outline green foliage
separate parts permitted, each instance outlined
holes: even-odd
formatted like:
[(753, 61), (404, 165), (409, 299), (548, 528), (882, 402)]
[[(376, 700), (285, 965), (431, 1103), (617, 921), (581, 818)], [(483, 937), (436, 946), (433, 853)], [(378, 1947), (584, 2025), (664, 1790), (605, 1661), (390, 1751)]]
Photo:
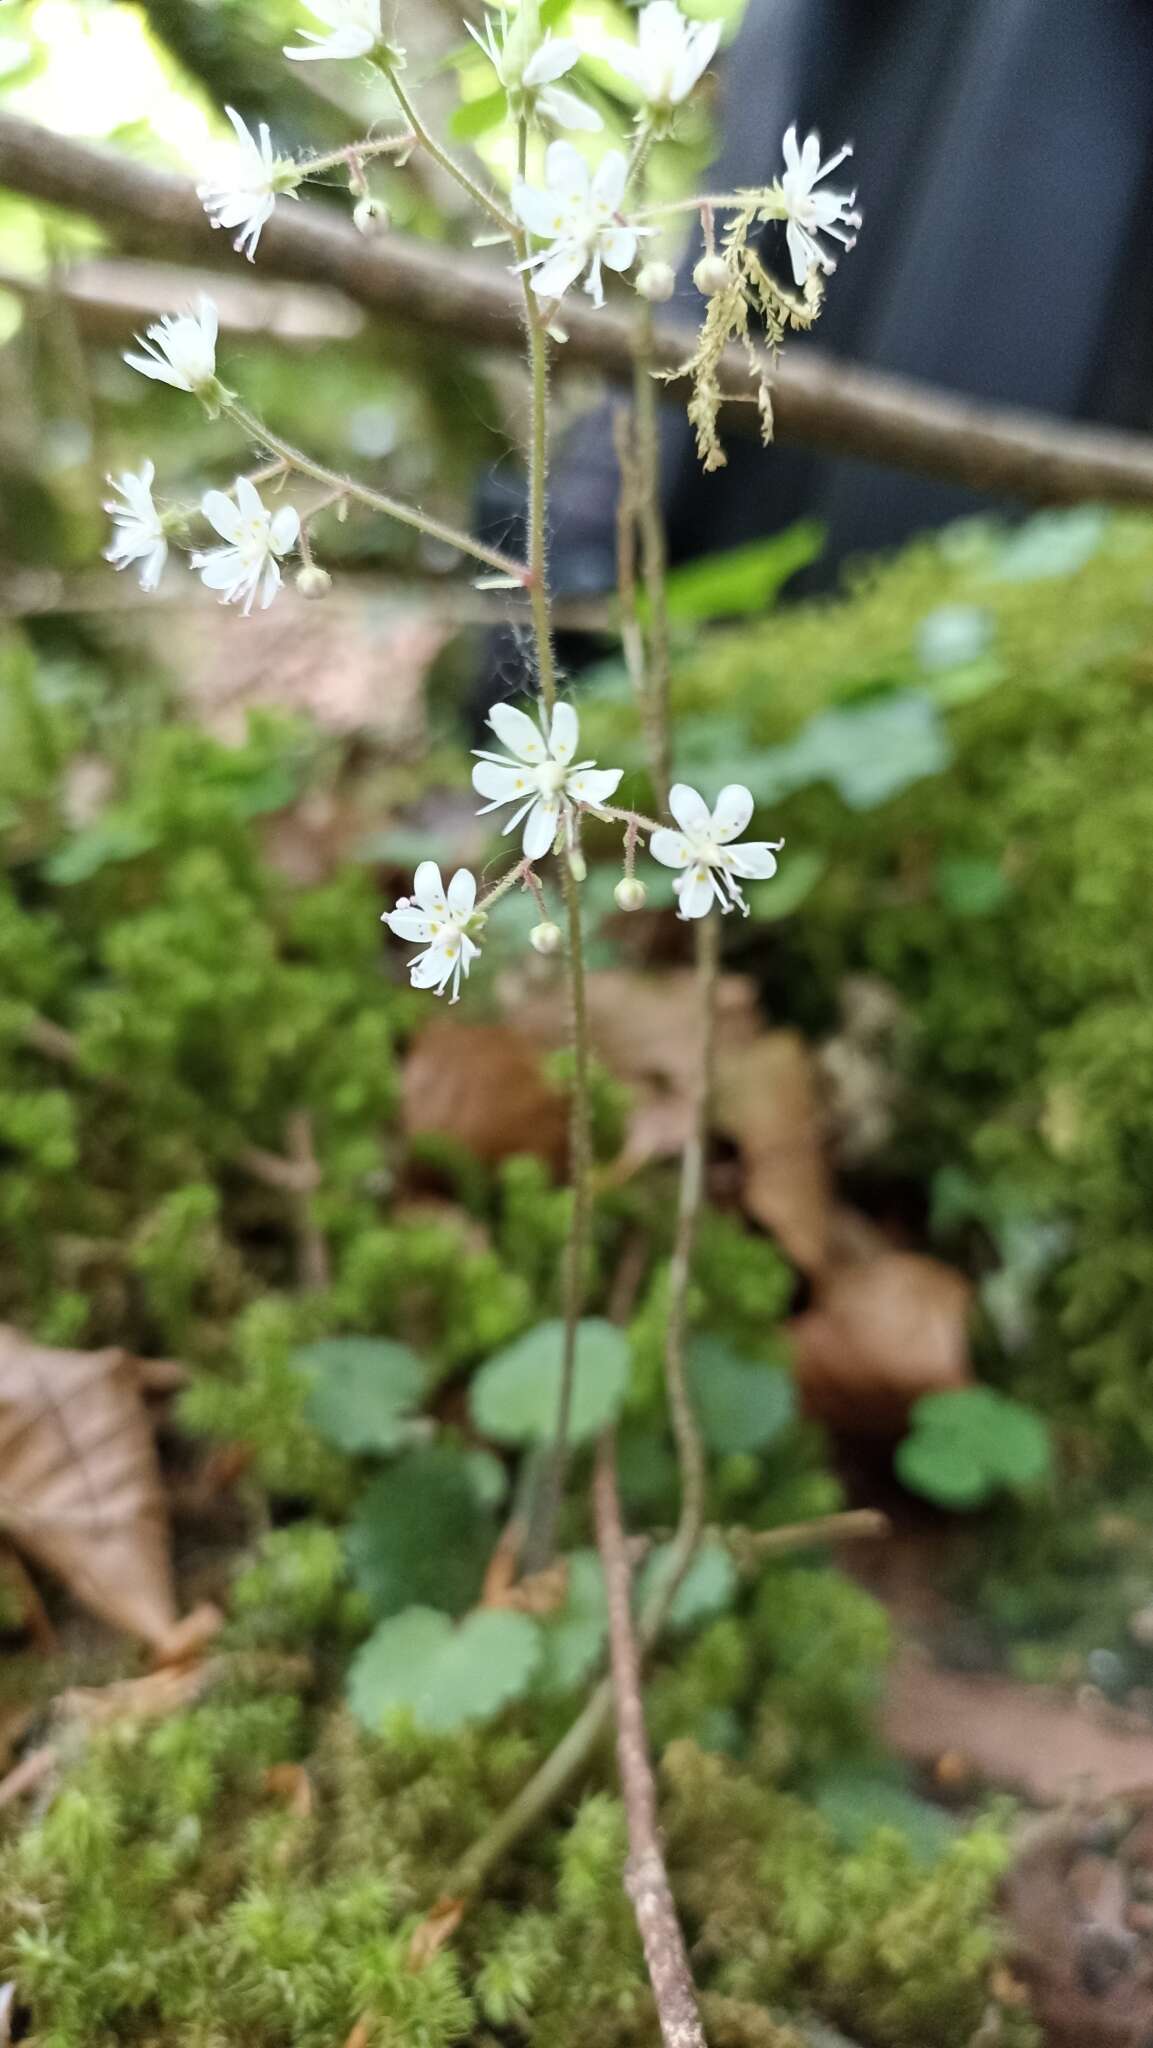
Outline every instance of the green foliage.
[(700, 1427), (710, 1448), (719, 1453), (759, 1452), (773, 1443), (796, 1417), (795, 1387), (785, 1366), (745, 1360), (716, 1339), (704, 1338), (695, 1341), (690, 1358), (690, 1382)]
[(386, 1618), (411, 1605), (427, 1605), (458, 1616), (476, 1599), (496, 1533), (492, 1515), (480, 1497), (467, 1456), (451, 1443), (436, 1443), (407, 1453), (360, 1495), (348, 1525), (347, 1548), (353, 1576), (376, 1618)]
[(528, 1689), (540, 1655), (538, 1626), (526, 1615), (495, 1610), (475, 1611), (455, 1628), (443, 1613), (417, 1604), (381, 1623), (353, 1659), (348, 1680), (348, 1700), (353, 1713), (369, 1730), (378, 1730), (396, 1714), (407, 1714), (418, 1728), (435, 1733), (453, 1732), (471, 1722), (484, 1722)]
[[(545, 1444), (554, 1437), (562, 1382), (564, 1325), (558, 1321), (540, 1325), (486, 1363), (474, 1377), (470, 1391), (471, 1416), (481, 1433), (508, 1444)], [(579, 1324), (569, 1438), (574, 1444), (588, 1441), (615, 1418), (623, 1399), (628, 1373), (628, 1343), (620, 1329), (601, 1318), (587, 1318)]]
[(987, 1388), (969, 1388), (923, 1396), (914, 1406), (909, 1433), (896, 1450), (896, 1467), (906, 1486), (941, 1505), (954, 1508), (981, 1507), (1000, 1490), (1026, 1491), (1037, 1486), (1048, 1476), (1051, 1464), (1050, 1436), (1044, 1422), (1029, 1407)]
[(393, 1452), (412, 1438), (413, 1409), (419, 1405), (427, 1379), (419, 1359), (409, 1347), (383, 1340), (364, 1338), (328, 1338), (304, 1347), (292, 1357), (295, 1368), (310, 1377), (307, 1417), (323, 1438), (338, 1449), (349, 1452)]

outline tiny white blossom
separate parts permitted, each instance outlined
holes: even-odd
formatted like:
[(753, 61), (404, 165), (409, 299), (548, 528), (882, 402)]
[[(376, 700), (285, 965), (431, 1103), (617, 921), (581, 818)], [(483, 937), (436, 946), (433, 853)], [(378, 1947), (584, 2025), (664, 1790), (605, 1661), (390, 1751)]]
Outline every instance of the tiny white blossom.
[(819, 239), (822, 234), (831, 236), (847, 249), (854, 247), (857, 237), (852, 231), (861, 225), (861, 215), (854, 210), (856, 192), (814, 191), (814, 187), (853, 152), (848, 143), (822, 164), (819, 135), (812, 130), (798, 148), (796, 125), (791, 126), (783, 139), (783, 150), (786, 168), (780, 182), (787, 210), (786, 237), (796, 284), (803, 287), (810, 269), (815, 266), (830, 274), (838, 260), (824, 249)]
[(379, 0), (305, 0), (306, 8), (328, 33), (319, 34), (309, 30), (300, 31), (305, 41), (314, 47), (285, 46), (284, 55), (296, 61), (361, 59), (369, 55), (383, 40)]
[(651, 0), (639, 13), (637, 44), (610, 38), (604, 52), (610, 64), (637, 88), (648, 111), (667, 114), (689, 96), (715, 55), (722, 31), (721, 21), (689, 23), (673, 0)]
[(192, 555), (191, 562), (208, 588), (221, 591), (223, 604), (243, 601), (244, 616), (248, 616), (258, 598), (262, 609), (268, 609), (282, 582), (278, 559), (289, 553), (297, 543), (300, 527), (299, 516), (292, 506), (283, 506), (272, 515), (264, 505), (253, 482), (241, 476), (235, 484), (235, 501), (221, 491), (209, 491), (202, 501), (202, 513), (227, 545)]
[(502, 13), (500, 36), (493, 17), (487, 17), (483, 34), (470, 21), (464, 24), (491, 62), (514, 112), (542, 118), (560, 127), (591, 132), (599, 131), (604, 126), (600, 115), (577, 96), (555, 83), (575, 67), (581, 56), (580, 45), (573, 40), (546, 35), (536, 48), (526, 52), (516, 24), (510, 30)]
[(198, 195), (215, 228), (238, 231), (232, 247), (253, 262), (261, 233), (273, 213), (278, 193), (298, 197), (294, 189), (303, 174), (293, 158), (278, 156), (273, 148), (268, 124), (260, 123), (257, 140), (234, 108), (225, 107), (237, 141), (221, 157), (217, 172), (197, 187)]
[(479, 749), (472, 780), (477, 793), (492, 800), (481, 808), (482, 815), (511, 803), (517, 807), (503, 830), (509, 834), (524, 820), (523, 853), (531, 861), (543, 857), (551, 849), (562, 819), (572, 845), (575, 807), (582, 803), (597, 805), (607, 802), (619, 786), (622, 770), (597, 770), (593, 761), (574, 762), (579, 736), (578, 718), (571, 704), (556, 704), (547, 734), (526, 713), (504, 703), (494, 706), (487, 722), (508, 753), (500, 756)]
[(532, 272), (533, 290), (544, 299), (558, 299), (586, 271), (585, 287), (597, 307), (603, 304), (602, 265), (619, 272), (626, 271), (636, 258), (639, 231), (620, 214), (628, 175), (625, 157), (617, 150), (607, 153), (594, 175), (573, 144), (560, 140), (551, 144), (545, 156), (545, 189), (518, 182), (511, 197), (514, 211), (527, 230), (550, 245), (531, 256), (523, 267)]
[(476, 881), (470, 870), (458, 870), (445, 890), (438, 865), (426, 860), (416, 870), (412, 899), (402, 897), (393, 911), (384, 914), (382, 920), (399, 939), (425, 947), (409, 962), (412, 987), (433, 990), (440, 996), (451, 983), (450, 1003), (458, 1002), (462, 975), (466, 978), (481, 949), (473, 934), (479, 921), (475, 919)]
[(208, 298), (201, 296), (197, 313), (165, 317), (147, 328), (145, 337), (137, 337), (144, 354), (125, 353), (124, 361), (147, 377), (194, 394), (212, 384), (215, 378), (215, 357), (218, 328), (217, 308)]
[(104, 506), (114, 522), (113, 539), (104, 556), (118, 571), (140, 562), (139, 582), (141, 590), (151, 593), (157, 588), (167, 560), (168, 545), (162, 520), (153, 501), (152, 486), (155, 475), (154, 463), (146, 461), (138, 473), (127, 472), (107, 480), (121, 502), (109, 501)]
[(669, 807), (680, 831), (662, 827), (653, 833), (649, 845), (653, 857), (667, 867), (683, 870), (674, 883), (682, 920), (705, 916), (716, 900), (724, 912), (737, 907), (747, 916), (748, 908), (736, 879), (769, 879), (776, 873), (776, 855), (784, 842), (751, 842), (739, 847), (732, 844), (746, 827), (755, 808), (750, 790), (739, 784), (725, 786), (711, 814), (703, 797), (688, 785), (675, 784), (669, 793)]

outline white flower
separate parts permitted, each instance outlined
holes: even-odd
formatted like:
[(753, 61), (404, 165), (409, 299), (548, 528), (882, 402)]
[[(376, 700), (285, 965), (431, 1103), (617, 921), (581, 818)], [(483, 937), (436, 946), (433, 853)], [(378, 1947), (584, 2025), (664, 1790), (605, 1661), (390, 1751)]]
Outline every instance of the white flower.
[(480, 947), (472, 933), (478, 928), (475, 916), (476, 882), (470, 870), (458, 869), (445, 891), (438, 865), (426, 860), (416, 870), (412, 899), (404, 898), (381, 919), (399, 939), (425, 947), (409, 962), (411, 986), (420, 989), (432, 989), (440, 996), (451, 983), (451, 1003), (459, 1001), (461, 975), (468, 977), (472, 962), (479, 956)]
[(248, 617), (258, 597), (262, 609), (268, 608), (282, 582), (278, 559), (291, 551), (299, 538), (300, 520), (295, 508), (283, 506), (273, 516), (264, 505), (253, 482), (241, 476), (235, 484), (235, 501), (220, 491), (208, 491), (202, 502), (202, 514), (226, 543), (224, 547), (193, 554), (191, 562), (208, 588), (221, 591), (223, 604), (244, 600), (244, 615)]
[(543, 857), (552, 848), (562, 817), (572, 845), (575, 806), (583, 803), (595, 806), (607, 802), (617, 789), (623, 770), (597, 770), (591, 761), (574, 762), (579, 734), (577, 715), (570, 704), (556, 704), (547, 736), (526, 713), (504, 703), (494, 706), (487, 722), (513, 759), (479, 750), (472, 780), (476, 792), (492, 800), (481, 808), (481, 816), (512, 802), (517, 807), (503, 830), (508, 834), (524, 820), (523, 853), (530, 861)]
[(118, 571), (140, 562), (139, 584), (144, 592), (154, 592), (158, 585), (168, 556), (168, 545), (162, 520), (154, 504), (152, 491), (155, 469), (152, 461), (145, 461), (139, 473), (125, 473), (117, 478), (109, 476), (108, 481), (122, 502), (110, 501), (104, 507), (115, 523), (112, 541), (104, 556)]
[(328, 33), (321, 35), (305, 30), (300, 31), (310, 48), (285, 46), (284, 54), (295, 61), (358, 59), (368, 56), (383, 40), (379, 0), (304, 0), (308, 10)]
[(217, 308), (208, 298), (201, 296), (197, 313), (165, 317), (147, 329), (145, 337), (137, 337), (144, 354), (125, 353), (124, 361), (144, 375), (186, 392), (195, 393), (212, 384), (215, 378), (215, 356), (218, 327)]
[(739, 784), (725, 786), (712, 813), (699, 793), (685, 784), (675, 784), (669, 794), (669, 807), (680, 831), (662, 827), (653, 833), (649, 844), (652, 855), (665, 866), (685, 870), (674, 883), (681, 919), (704, 917), (716, 900), (724, 913), (735, 906), (748, 916), (748, 908), (736, 879), (769, 879), (777, 872), (775, 855), (784, 842), (751, 842), (739, 847), (732, 844), (746, 827), (754, 809), (751, 791)]
[(815, 266), (828, 274), (835, 268), (836, 258), (825, 251), (817, 237), (828, 234), (848, 249), (855, 247), (856, 235), (848, 231), (861, 226), (861, 215), (853, 210), (857, 193), (817, 192), (814, 187), (853, 152), (847, 144), (821, 164), (819, 135), (813, 130), (798, 149), (796, 125), (790, 127), (782, 141), (786, 167), (780, 183), (787, 211), (786, 236), (796, 284), (803, 287), (810, 269)]
[(654, 112), (667, 114), (687, 98), (714, 57), (722, 31), (721, 21), (692, 23), (685, 20), (674, 0), (650, 0), (639, 15), (637, 45), (610, 38), (605, 51), (609, 62), (638, 89), (647, 108)]
[(519, 21), (510, 29), (502, 15), (503, 40), (499, 39), (493, 17), (487, 17), (483, 34), (469, 21), (465, 25), (490, 61), (509, 99), (511, 111), (548, 120), (561, 127), (594, 132), (603, 128), (601, 116), (578, 97), (555, 83), (575, 67), (582, 53), (579, 44), (573, 40), (548, 36), (526, 53), (523, 37), (518, 34)]
[(550, 245), (529, 258), (524, 268), (533, 272), (532, 287), (541, 298), (559, 299), (587, 268), (585, 286), (597, 307), (603, 304), (602, 264), (620, 273), (635, 261), (639, 233), (620, 214), (627, 178), (627, 164), (621, 152), (608, 152), (594, 175), (573, 144), (559, 140), (550, 145), (545, 160), (546, 189), (518, 183), (511, 194), (514, 213), (530, 232)]
[(279, 157), (273, 149), (268, 125), (261, 122), (257, 141), (235, 109), (227, 106), (225, 110), (237, 140), (222, 158), (216, 175), (197, 186), (198, 195), (215, 228), (239, 229), (232, 247), (253, 262), (262, 229), (270, 218), (279, 192), (296, 197), (294, 189), (303, 174), (293, 158)]

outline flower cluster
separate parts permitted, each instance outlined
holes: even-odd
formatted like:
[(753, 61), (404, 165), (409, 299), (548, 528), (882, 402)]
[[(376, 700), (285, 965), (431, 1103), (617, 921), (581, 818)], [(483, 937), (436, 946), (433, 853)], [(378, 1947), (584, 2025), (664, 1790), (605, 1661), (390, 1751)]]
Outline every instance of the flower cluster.
[[(461, 869), (445, 890), (436, 864), (424, 861), (416, 872), (412, 898), (402, 898), (382, 920), (397, 937), (423, 947), (409, 962), (412, 986), (459, 999), (460, 983), (478, 956), (488, 907), (518, 881), (533, 893), (543, 912), (545, 895), (534, 865), (555, 849), (568, 860), (576, 876), (584, 872), (579, 847), (580, 824), (585, 813), (626, 825), (626, 872), (614, 894), (621, 910), (638, 910), (646, 901), (646, 889), (632, 871), (636, 841), (646, 834), (653, 859), (678, 871), (673, 887), (681, 920), (700, 919), (714, 907), (750, 913), (739, 882), (772, 878), (783, 841), (739, 842), (755, 808), (750, 790), (736, 783), (722, 790), (712, 811), (698, 791), (678, 783), (668, 799), (677, 830), (611, 806), (623, 772), (576, 760), (580, 724), (571, 703), (556, 704), (547, 726), (509, 704), (495, 705), (488, 723), (506, 751), (503, 755), (479, 749), (472, 780), (477, 793), (488, 799), (479, 815), (512, 806), (505, 834), (522, 827), (522, 860), (478, 906), (475, 876)], [(562, 944), (559, 927), (545, 915), (529, 936), (535, 949), (547, 955)]]

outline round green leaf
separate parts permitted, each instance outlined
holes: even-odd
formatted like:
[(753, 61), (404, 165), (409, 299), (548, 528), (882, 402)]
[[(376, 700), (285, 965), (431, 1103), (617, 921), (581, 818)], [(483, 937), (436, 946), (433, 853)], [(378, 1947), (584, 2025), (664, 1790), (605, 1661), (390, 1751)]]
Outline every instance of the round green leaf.
[(995, 1488), (974, 1453), (962, 1439), (929, 1430), (915, 1431), (898, 1445), (894, 1464), (899, 1477), (910, 1490), (943, 1507), (966, 1509), (983, 1505)]
[[(716, 1540), (705, 1540), (700, 1546), (675, 1596), (668, 1618), (668, 1627), (675, 1629), (692, 1629), (731, 1606), (737, 1589), (738, 1576), (734, 1562), (727, 1549)], [(639, 1580), (638, 1600), (642, 1609), (670, 1570), (673, 1560), (673, 1544), (667, 1543), (657, 1548), (647, 1562)]]
[(552, 1695), (571, 1692), (589, 1676), (601, 1656), (607, 1633), (607, 1608), (603, 1575), (597, 1552), (583, 1549), (567, 1557), (568, 1585), (565, 1606), (544, 1624), (541, 1631), (541, 1661), (536, 1680), (536, 1690)]
[(324, 1339), (296, 1351), (292, 1363), (312, 1379), (307, 1408), (309, 1420), (328, 1442), (350, 1453), (392, 1451), (411, 1437), (411, 1412), (420, 1405), (425, 1386), (425, 1373), (415, 1353), (400, 1343), (362, 1337)]
[[(521, 1445), (549, 1443), (555, 1435), (561, 1384), (564, 1326), (559, 1320), (543, 1323), (492, 1357), (474, 1377), (469, 1394), (472, 1419), (480, 1432), (498, 1442)], [(623, 1399), (629, 1370), (629, 1344), (620, 1329), (605, 1320), (590, 1317), (579, 1324), (575, 1380), (569, 1434), (571, 1443), (589, 1440), (615, 1418)]]
[(540, 1657), (539, 1627), (529, 1617), (502, 1610), (477, 1610), (456, 1628), (440, 1613), (417, 1605), (381, 1623), (351, 1662), (347, 1686), (348, 1704), (365, 1727), (376, 1732), (391, 1713), (408, 1712), (418, 1727), (431, 1732), (450, 1732), (467, 1724), (491, 1719), (504, 1705), (526, 1692)]
[(900, 1477), (915, 1490), (945, 1506), (966, 1507), (981, 1505), (1000, 1489), (1025, 1490), (1041, 1482), (1051, 1470), (1051, 1444), (1045, 1423), (1028, 1407), (990, 1388), (974, 1387), (923, 1397), (914, 1407), (911, 1433), (897, 1451), (896, 1464)]
[(797, 1409), (792, 1378), (783, 1366), (743, 1359), (720, 1340), (705, 1337), (693, 1345), (689, 1366), (694, 1403), (706, 1442), (719, 1455), (762, 1450), (777, 1439), (792, 1422)]
[(403, 1457), (359, 1496), (348, 1526), (346, 1544), (353, 1579), (370, 1603), (374, 1615), (385, 1618), (414, 1603), (453, 1614), (463, 1613), (476, 1599), (496, 1533), (489, 1512), (479, 1498), (467, 1453), (448, 1445), (433, 1445)]

